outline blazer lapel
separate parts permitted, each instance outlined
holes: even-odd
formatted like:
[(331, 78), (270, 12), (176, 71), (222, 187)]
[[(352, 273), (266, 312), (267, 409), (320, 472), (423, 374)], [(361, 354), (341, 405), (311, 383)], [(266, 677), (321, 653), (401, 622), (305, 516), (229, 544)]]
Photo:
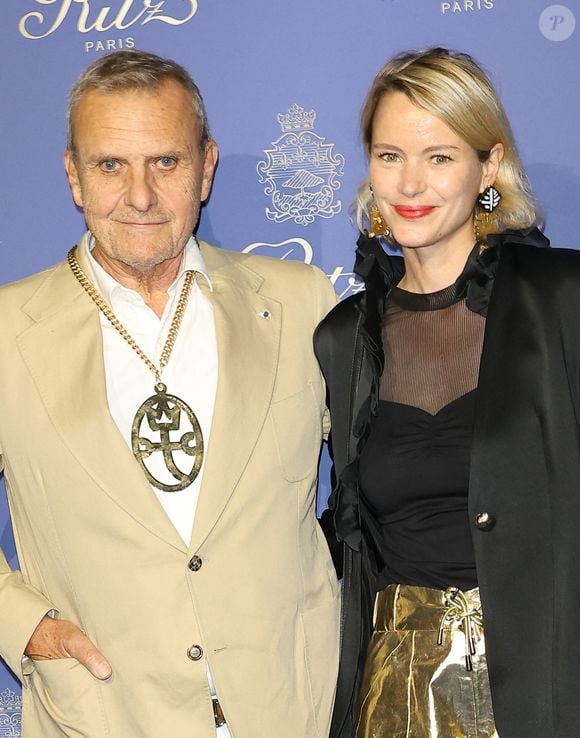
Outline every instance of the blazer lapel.
[(96, 484), (124, 510), (152, 533), (180, 550), (186, 549), (179, 535), (162, 509), (110, 414), (106, 394), (101, 334), (98, 310), (74, 278), (67, 264), (63, 263), (55, 269), (23, 309), (35, 322), (17, 338), (18, 346), (56, 431), (80, 465), (92, 478)]
[(279, 302), (258, 292), (263, 278), (239, 263), (229, 263), (226, 255), (213, 248), (202, 244), (202, 252), (209, 269), (214, 292), (208, 294), (212, 302), (218, 350), (218, 383), (212, 424), (201, 489), (194, 524), (190, 549), (195, 550), (201, 545), (219, 518), (247, 464), (266, 418), (272, 396), (276, 374), (281, 330), (281, 306)]

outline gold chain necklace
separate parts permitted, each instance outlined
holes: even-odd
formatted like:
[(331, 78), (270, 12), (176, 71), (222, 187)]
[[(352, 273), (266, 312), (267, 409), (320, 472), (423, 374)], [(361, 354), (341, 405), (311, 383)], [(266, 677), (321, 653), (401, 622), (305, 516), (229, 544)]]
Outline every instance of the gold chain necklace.
[[(75, 246), (69, 252), (67, 258), (70, 269), (79, 283), (106, 318), (155, 376), (155, 394), (146, 399), (137, 410), (132, 426), (131, 437), (132, 452), (150, 483), (157, 488), (167, 492), (177, 492), (189, 486), (197, 477), (203, 461), (204, 445), (201, 427), (192, 409), (179, 397), (167, 393), (167, 387), (161, 380), (161, 374), (168, 363), (182, 322), (194, 278), (194, 271), (186, 272), (184, 283), (160, 358), (158, 369), (118, 319), (111, 308), (94, 287), (82, 269), (77, 259)], [(175, 482), (167, 483), (156, 478), (144, 462), (155, 453), (161, 453), (165, 467)], [(179, 468), (173, 455), (177, 450), (192, 458), (191, 469), (184, 471)], [(182, 421), (188, 430), (183, 432)]]

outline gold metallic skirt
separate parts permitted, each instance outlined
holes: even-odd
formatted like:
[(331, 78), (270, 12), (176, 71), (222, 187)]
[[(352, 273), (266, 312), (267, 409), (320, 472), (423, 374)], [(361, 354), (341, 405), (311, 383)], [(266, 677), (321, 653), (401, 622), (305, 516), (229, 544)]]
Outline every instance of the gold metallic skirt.
[(356, 738), (498, 738), (494, 723), (486, 661), (481, 608), (478, 588), (465, 592), (452, 587), (445, 591), (405, 585), (390, 585), (378, 595), (375, 607), (375, 627), (368, 650), (360, 698), (360, 711)]

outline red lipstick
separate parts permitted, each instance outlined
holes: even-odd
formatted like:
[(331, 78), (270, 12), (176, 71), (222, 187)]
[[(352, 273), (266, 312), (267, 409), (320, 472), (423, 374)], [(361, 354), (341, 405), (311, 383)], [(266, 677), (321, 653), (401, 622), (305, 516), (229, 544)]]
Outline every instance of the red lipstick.
[(411, 220), (422, 218), (429, 214), (435, 209), (434, 206), (408, 206), (398, 205), (394, 207), (396, 211), (403, 218)]

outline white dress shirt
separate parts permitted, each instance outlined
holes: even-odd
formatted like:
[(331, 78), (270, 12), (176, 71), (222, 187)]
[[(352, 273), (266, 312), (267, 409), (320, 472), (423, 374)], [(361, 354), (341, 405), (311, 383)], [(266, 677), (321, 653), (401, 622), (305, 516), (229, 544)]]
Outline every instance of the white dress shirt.
[[(198, 279), (205, 279), (211, 291), (212, 284), (195, 238), (191, 237), (186, 245), (178, 275), (168, 290), (168, 301), (160, 319), (138, 293), (120, 284), (102, 268), (91, 254), (95, 238), (87, 232), (78, 247), (84, 252), (91, 271), (87, 276), (112, 309), (115, 315), (148, 358), (158, 367), (160, 358), (181, 292), (187, 271), (195, 271), (195, 277), (177, 337), (169, 360), (160, 377), (168, 392), (183, 400), (194, 412), (200, 425), (206, 450), (209, 442), (218, 377), (218, 360), (215, 327), (211, 302), (199, 288)], [(133, 418), (141, 404), (155, 393), (156, 377), (100, 311), (108, 407), (115, 422), (130, 449)], [(150, 487), (186, 545), (189, 545), (204, 468), (203, 463), (196, 479), (185, 489), (175, 492), (167, 492)], [(167, 470), (160, 454), (156, 452), (147, 461), (147, 466), (155, 478), (170, 484), (176, 482)], [(179, 469), (191, 468), (191, 459), (181, 452), (175, 452), (174, 457)], [(215, 731), (218, 738), (230, 738), (229, 728), (225, 725)], [(210, 693), (215, 696), (215, 687), (206, 662)]]
[[(168, 290), (168, 301), (160, 319), (137, 292), (121, 285), (101, 267), (90, 253), (94, 239), (88, 234), (81, 242), (80, 248), (85, 250), (92, 273), (87, 275), (136, 343), (157, 368), (187, 271), (195, 271), (195, 277), (173, 350), (161, 377), (169, 393), (177, 396), (193, 410), (201, 427), (205, 450), (209, 443), (218, 375), (216, 336), (211, 303), (198, 286), (197, 279), (206, 279), (211, 290), (211, 281), (194, 237), (187, 243), (178, 275)], [(155, 393), (155, 376), (147, 366), (101, 312), (100, 317), (102, 332), (107, 396), (110, 412), (124, 439), (131, 449), (131, 430), (134, 417), (141, 404)], [(197, 477), (186, 489), (176, 492), (165, 492), (152, 486), (152, 490), (185, 543), (189, 545), (204, 468), (203, 463)], [(176, 481), (167, 470), (160, 453), (153, 453), (146, 462), (154, 477), (170, 484)], [(191, 467), (191, 459), (177, 451), (174, 456), (180, 469)]]

